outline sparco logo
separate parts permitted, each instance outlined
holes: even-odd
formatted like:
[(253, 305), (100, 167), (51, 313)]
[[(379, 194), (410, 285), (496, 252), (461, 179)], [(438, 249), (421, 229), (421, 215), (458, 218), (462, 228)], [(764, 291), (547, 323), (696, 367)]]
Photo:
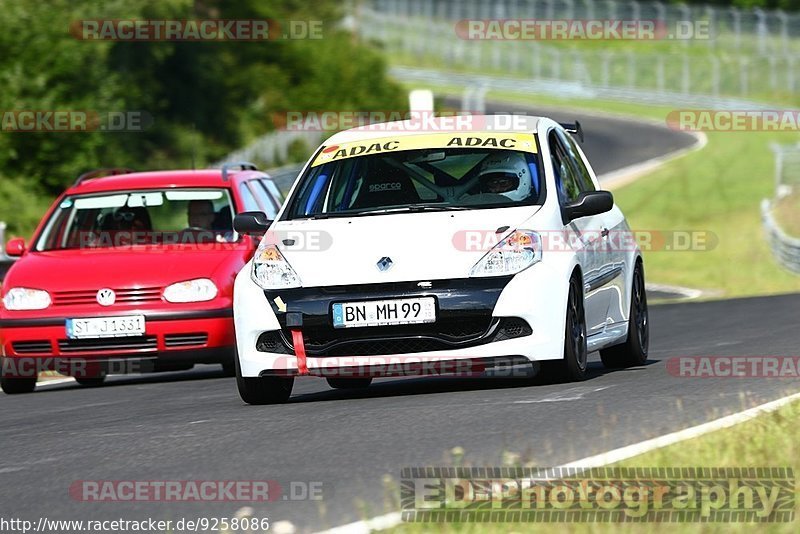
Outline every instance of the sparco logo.
[(369, 186), (369, 191), (372, 192), (388, 191), (393, 190), (400, 190), (402, 186), (399, 182), (392, 183), (376, 184)]

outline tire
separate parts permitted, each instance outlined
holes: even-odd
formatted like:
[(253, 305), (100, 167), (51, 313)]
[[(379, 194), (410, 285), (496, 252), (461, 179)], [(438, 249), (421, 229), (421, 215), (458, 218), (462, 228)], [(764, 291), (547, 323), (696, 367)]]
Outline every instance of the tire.
[(236, 376), (236, 368), (234, 362), (227, 362), (221, 364), (224, 376), (229, 377)]
[(29, 393), (34, 391), (37, 380), (37, 377), (26, 377), (22, 378), (18, 377), (0, 377), (0, 388), (7, 394), (16, 394)]
[(369, 387), (372, 381), (372, 377), (360, 377), (358, 378), (327, 378), (327, 381), (330, 387), (336, 389), (360, 389)]
[(570, 280), (565, 325), (564, 354), (562, 360), (542, 362), (546, 373), (555, 378), (566, 381), (583, 381), (586, 377), (588, 362), (588, 358), (585, 314), (581, 286), (578, 275), (574, 275)]
[(82, 386), (89, 387), (98, 387), (104, 384), (107, 374), (103, 373), (97, 376), (87, 377), (74, 377), (77, 383)]
[(241, 399), (248, 404), (255, 405), (259, 405), (278, 404), (286, 402), (290, 397), (294, 381), (293, 377), (286, 378), (280, 377), (242, 377), (238, 356), (237, 354), (234, 362), (237, 387)]
[(625, 341), (621, 344), (599, 350), (602, 362), (606, 368), (613, 369), (623, 368), (643, 365), (647, 361), (649, 346), (649, 317), (644, 279), (644, 270), (641, 262), (637, 262), (634, 272), (631, 293), (628, 335)]

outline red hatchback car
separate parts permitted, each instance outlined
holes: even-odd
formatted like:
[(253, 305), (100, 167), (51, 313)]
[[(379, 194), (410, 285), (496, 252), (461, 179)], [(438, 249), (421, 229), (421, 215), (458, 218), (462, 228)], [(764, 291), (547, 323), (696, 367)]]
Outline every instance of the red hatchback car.
[(0, 310), (0, 385), (7, 394), (33, 391), (39, 371), (52, 370), (71, 375), (84, 385), (99, 385), (109, 373), (188, 369), (196, 363), (218, 363), (233, 374), (234, 338), (232, 311), (234, 278), (256, 249), (252, 237), (235, 233), (232, 223), (233, 215), (247, 211), (261, 211), (273, 220), (283, 199), (273, 179), (248, 162), (224, 165), (221, 170), (134, 172), (123, 169), (108, 169), (85, 174), (55, 201), (27, 246), (23, 239), (10, 239), (5, 253), (19, 257), (3, 279)]

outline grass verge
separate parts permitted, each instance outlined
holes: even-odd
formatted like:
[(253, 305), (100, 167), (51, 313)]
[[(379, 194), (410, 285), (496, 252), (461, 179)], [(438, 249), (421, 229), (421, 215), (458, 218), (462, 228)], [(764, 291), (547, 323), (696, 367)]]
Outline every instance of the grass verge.
[[(611, 466), (632, 468), (685, 467), (699, 466), (708, 467), (792, 467), (797, 474), (797, 460), (800, 455), (800, 427), (795, 423), (800, 417), (800, 402), (794, 402), (777, 410), (729, 428), (720, 430), (647, 453)], [(568, 523), (569, 532), (589, 533), (622, 532), (724, 532), (729, 533), (750, 532), (757, 528), (759, 532), (789, 533), (798, 531), (795, 522), (759, 524), (741, 522), (697, 523)], [(532, 532), (555, 533), (565, 531), (565, 523), (549, 523), (522, 524), (516, 523), (424, 524), (403, 524), (389, 531), (396, 534), (405, 533), (430, 532), (459, 533)], [(795, 485), (795, 496), (798, 489)]]

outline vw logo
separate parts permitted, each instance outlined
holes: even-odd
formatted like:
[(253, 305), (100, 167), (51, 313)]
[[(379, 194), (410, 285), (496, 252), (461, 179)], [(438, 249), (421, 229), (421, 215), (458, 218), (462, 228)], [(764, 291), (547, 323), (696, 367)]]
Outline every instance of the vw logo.
[(102, 306), (110, 306), (114, 304), (116, 300), (116, 293), (111, 289), (105, 288), (98, 291), (96, 297), (98, 303)]
[(378, 270), (383, 272), (387, 271), (392, 267), (393, 263), (393, 262), (390, 257), (383, 257), (377, 262), (377, 266)]

